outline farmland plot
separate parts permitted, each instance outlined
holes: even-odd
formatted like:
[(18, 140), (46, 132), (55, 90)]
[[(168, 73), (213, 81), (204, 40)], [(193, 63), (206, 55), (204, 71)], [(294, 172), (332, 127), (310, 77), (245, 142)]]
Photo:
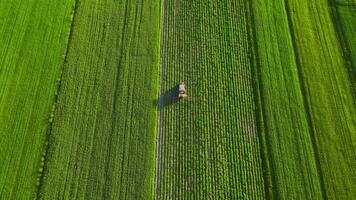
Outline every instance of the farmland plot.
[(57, 106), (49, 143), (48, 161), (45, 166), (45, 176), (39, 195), (43, 199), (149, 199), (153, 198), (155, 170), (155, 145), (157, 121), (157, 110), (155, 104), (158, 95), (160, 16), (161, 12), (159, 1), (138, 0), (122, 1), (100, 1), (78, 0), (74, 20), (72, 34), (63, 74)]
[(287, 7), (290, 18), (290, 24), (292, 28), (292, 35), (295, 42), (295, 49), (298, 60), (298, 66), (300, 70), (302, 85), (304, 89), (304, 95), (307, 109), (310, 115), (311, 123), (311, 128), (315, 139), (317, 158), (319, 159), (322, 179), (322, 184), (325, 191), (325, 197), (329, 199), (353, 199), (356, 195), (356, 174), (354, 169), (356, 168), (355, 152), (356, 122), (355, 102), (352, 96), (352, 87), (339, 40), (332, 19), (328, 1), (324, 0), (312, 1), (307, 1), (287, 0)]
[[(251, 48), (248, 35), (248, 9), (243, 0), (233, 1), (222, 0), (190, 1), (176, 0), (178, 1), (165, 1), (162, 43), (162, 78), (160, 108), (160, 129), (158, 141), (157, 182), (156, 192), (158, 199), (261, 199), (265, 198), (260, 151), (259, 137), (257, 130), (251, 60)], [(179, 81), (185, 81), (188, 95), (188, 99), (184, 101), (177, 101)]]
[(252, 2), (256, 39), (255, 37), (258, 67), (257, 71), (261, 94), (261, 103), (264, 129), (263, 130), (265, 136), (268, 152), (266, 158), (271, 167), (268, 192), (270, 198), (283, 199), (322, 199), (322, 190), (318, 173), (317, 164), (315, 160), (312, 140), (306, 112), (303, 101), (302, 91), (300, 86), (296, 61), (284, 1), (262, 0), (253, 0)]
[(64, 59), (71, 21), (71, 13), (73, 9), (74, 1), (70, 0), (64, 2), (59, 0), (29, 0), (25, 1), (13, 0), (1, 0), (0, 5), (0, 199), (34, 199), (36, 194), (38, 182), (41, 174), (41, 158), (45, 149), (46, 135), (49, 119), (57, 88), (56, 81), (60, 74)]

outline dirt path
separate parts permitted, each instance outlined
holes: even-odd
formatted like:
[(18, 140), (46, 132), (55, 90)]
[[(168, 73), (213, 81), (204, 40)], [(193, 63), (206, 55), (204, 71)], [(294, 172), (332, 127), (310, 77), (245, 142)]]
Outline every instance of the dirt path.
[(166, 35), (165, 37), (166, 30), (167, 16), (165, 6), (166, 1), (163, 0), (162, 6), (163, 6), (162, 26), (161, 39), (161, 75), (160, 87), (159, 98), (159, 123), (157, 139), (156, 156), (156, 199), (160, 200), (160, 182), (162, 163), (161, 154), (162, 156), (162, 144), (164, 140), (163, 127), (164, 112), (163, 105), (163, 100), (161, 97), (164, 92), (164, 80), (166, 64), (166, 52), (164, 47), (166, 46)]

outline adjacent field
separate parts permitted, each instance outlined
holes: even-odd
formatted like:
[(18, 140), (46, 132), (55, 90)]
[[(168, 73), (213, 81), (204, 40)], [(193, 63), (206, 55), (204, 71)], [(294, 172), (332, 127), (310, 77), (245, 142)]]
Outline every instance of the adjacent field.
[(106, 0), (102, 1), (78, 0), (69, 48), (61, 82), (60, 91), (49, 143), (48, 155), (44, 173), (44, 178), (40, 193), (41, 199), (152, 199), (154, 192), (156, 130), (157, 114), (156, 105), (158, 93), (160, 28), (160, 22), (161, 6), (159, 1), (138, 0), (122, 1), (114, 1)]
[[(256, 117), (251, 59), (251, 51), (252, 47), (249, 43), (248, 28), (248, 9), (243, 0), (233, 1), (222, 0), (217, 2), (212, 0), (201, 1), (195, 0), (189, 1), (178, 0), (165, 2), (162, 43), (162, 78), (160, 107), (161, 111), (160, 128), (158, 149), (157, 182), (157, 199), (265, 199), (259, 140)], [(189, 97), (186, 101), (180, 102), (175, 98), (178, 92), (177, 87), (178, 81), (185, 81)]]
[(260, 98), (261, 102), (263, 122), (264, 127), (263, 131), (267, 147), (266, 163), (270, 164), (269, 178), (269, 186), (268, 190), (269, 198), (282, 199), (322, 199), (322, 189), (320, 184), (311, 135), (311, 131), (308, 124), (308, 117), (304, 106), (302, 90), (299, 81), (297, 64), (289, 27), (286, 8), (283, 0), (276, 1), (254, 0), (252, 2), (255, 32), (256, 52), (257, 64), (258, 68), (257, 73), (261, 94)]
[(322, 183), (325, 190), (325, 197), (329, 199), (353, 199), (356, 195), (356, 175), (355, 171), (356, 165), (355, 155), (356, 119), (355, 102), (352, 95), (352, 85), (346, 64), (347, 60), (342, 51), (342, 47), (334, 25), (328, 0), (309, 1), (287, 0), (287, 7), (289, 15), (292, 37), (294, 41), (295, 52), (298, 60), (297, 64), (301, 74), (300, 79), (303, 88), (306, 107), (310, 117), (312, 132), (314, 136), (316, 151), (316, 157), (320, 163)]
[[(339, 25), (340, 30), (342, 39), (344, 40), (342, 44), (343, 44), (344, 51), (348, 60), (347, 65), (349, 69), (350, 78), (352, 82), (353, 92), (354, 97), (356, 100), (356, 24), (356, 0), (337, 0), (339, 1), (334, 0), (334, 4), (336, 12), (336, 21)], [(355, 145), (356, 140), (353, 144)]]
[(29, 0), (25, 1), (13, 0), (1, 0), (0, 5), (0, 199), (34, 199), (37, 191), (37, 180), (41, 174), (41, 159), (44, 149), (46, 138), (46, 132), (53, 103), (55, 98), (56, 87), (56, 80), (60, 75), (71, 22), (71, 14), (74, 1), (70, 0), (64, 2), (59, 0)]

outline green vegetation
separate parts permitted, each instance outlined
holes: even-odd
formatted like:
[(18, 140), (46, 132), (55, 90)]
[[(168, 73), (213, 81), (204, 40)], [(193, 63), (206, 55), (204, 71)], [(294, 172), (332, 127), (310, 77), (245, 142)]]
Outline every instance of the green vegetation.
[(298, 72), (288, 21), (286, 8), (283, 0), (275, 1), (253, 0), (253, 11), (255, 32), (256, 36), (257, 69), (258, 81), (260, 86), (262, 113), (264, 124), (264, 133), (266, 141), (268, 154), (267, 158), (271, 168), (269, 184), (269, 192), (270, 198), (287, 199), (322, 199), (322, 194), (314, 153), (310, 130), (307, 116), (303, 101), (303, 96), (299, 81)]
[(1, 0), (0, 5), (0, 199), (34, 199), (41, 174), (44, 160), (42, 156), (45, 148), (46, 132), (57, 87), (56, 80), (60, 74), (71, 22), (71, 14), (74, 2), (70, 0), (64, 2), (59, 0), (28, 0), (24, 1), (14, 0)]
[(156, 131), (157, 123), (155, 100), (158, 95), (159, 66), (160, 22), (161, 6), (159, 2), (133, 0), (125, 2), (79, 0), (77, 3), (70, 42), (62, 78), (55, 116), (49, 142), (49, 150), (45, 167), (43, 184), (40, 190), (40, 198), (45, 199), (150, 199), (154, 193)]
[(356, 196), (355, 181), (356, 175), (354, 171), (356, 164), (355, 156), (356, 118), (355, 103), (352, 94), (352, 85), (350, 81), (342, 50), (333, 21), (329, 6), (328, 0), (308, 1), (288, 0), (287, 9), (288, 7), (290, 18), (290, 24), (293, 28), (292, 33), (295, 44), (296, 53), (301, 76), (301, 80), (304, 90), (304, 94), (307, 110), (310, 117), (315, 143), (317, 155), (316, 158), (320, 165), (320, 174), (323, 180), (322, 183), (325, 190), (325, 197), (329, 199), (351, 199)]
[[(251, 48), (248, 37), (248, 9), (244, 0), (232, 1), (198, 0), (188, 1), (165, 1), (162, 43), (162, 68), (161, 97), (160, 106), (161, 110), (160, 135), (158, 148), (157, 183), (157, 199), (264, 199), (264, 185), (262, 172), (259, 142), (259, 137), (257, 130), (254, 93), (252, 85), (253, 77), (251, 70)], [(181, 102), (177, 100), (178, 91), (177, 86), (180, 81), (185, 81), (187, 90), (188, 99)]]
[(341, 27), (339, 27), (343, 41), (342, 46), (346, 55), (350, 60), (348, 60), (347, 64), (350, 68), (349, 69), (350, 78), (352, 82), (353, 92), (354, 98), (356, 98), (356, 25), (355, 27), (356, 21), (356, 0), (338, 0), (340, 1), (333, 0), (336, 12), (336, 23)]
[[(130, 199), (354, 199), (356, 194), (356, 0), (155, 0), (70, 0), (66, 1), (52, 0), (2, 0), (0, 4), (0, 199)], [(178, 83), (185, 81), (188, 99), (178, 100)]]

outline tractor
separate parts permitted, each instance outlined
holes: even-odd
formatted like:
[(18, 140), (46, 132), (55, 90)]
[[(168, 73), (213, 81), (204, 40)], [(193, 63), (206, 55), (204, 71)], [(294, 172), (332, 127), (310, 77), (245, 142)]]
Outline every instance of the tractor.
[(179, 85), (179, 91), (178, 98), (181, 100), (185, 99), (186, 97), (187, 99), (187, 96), (185, 88), (185, 84), (184, 82), (180, 82)]

